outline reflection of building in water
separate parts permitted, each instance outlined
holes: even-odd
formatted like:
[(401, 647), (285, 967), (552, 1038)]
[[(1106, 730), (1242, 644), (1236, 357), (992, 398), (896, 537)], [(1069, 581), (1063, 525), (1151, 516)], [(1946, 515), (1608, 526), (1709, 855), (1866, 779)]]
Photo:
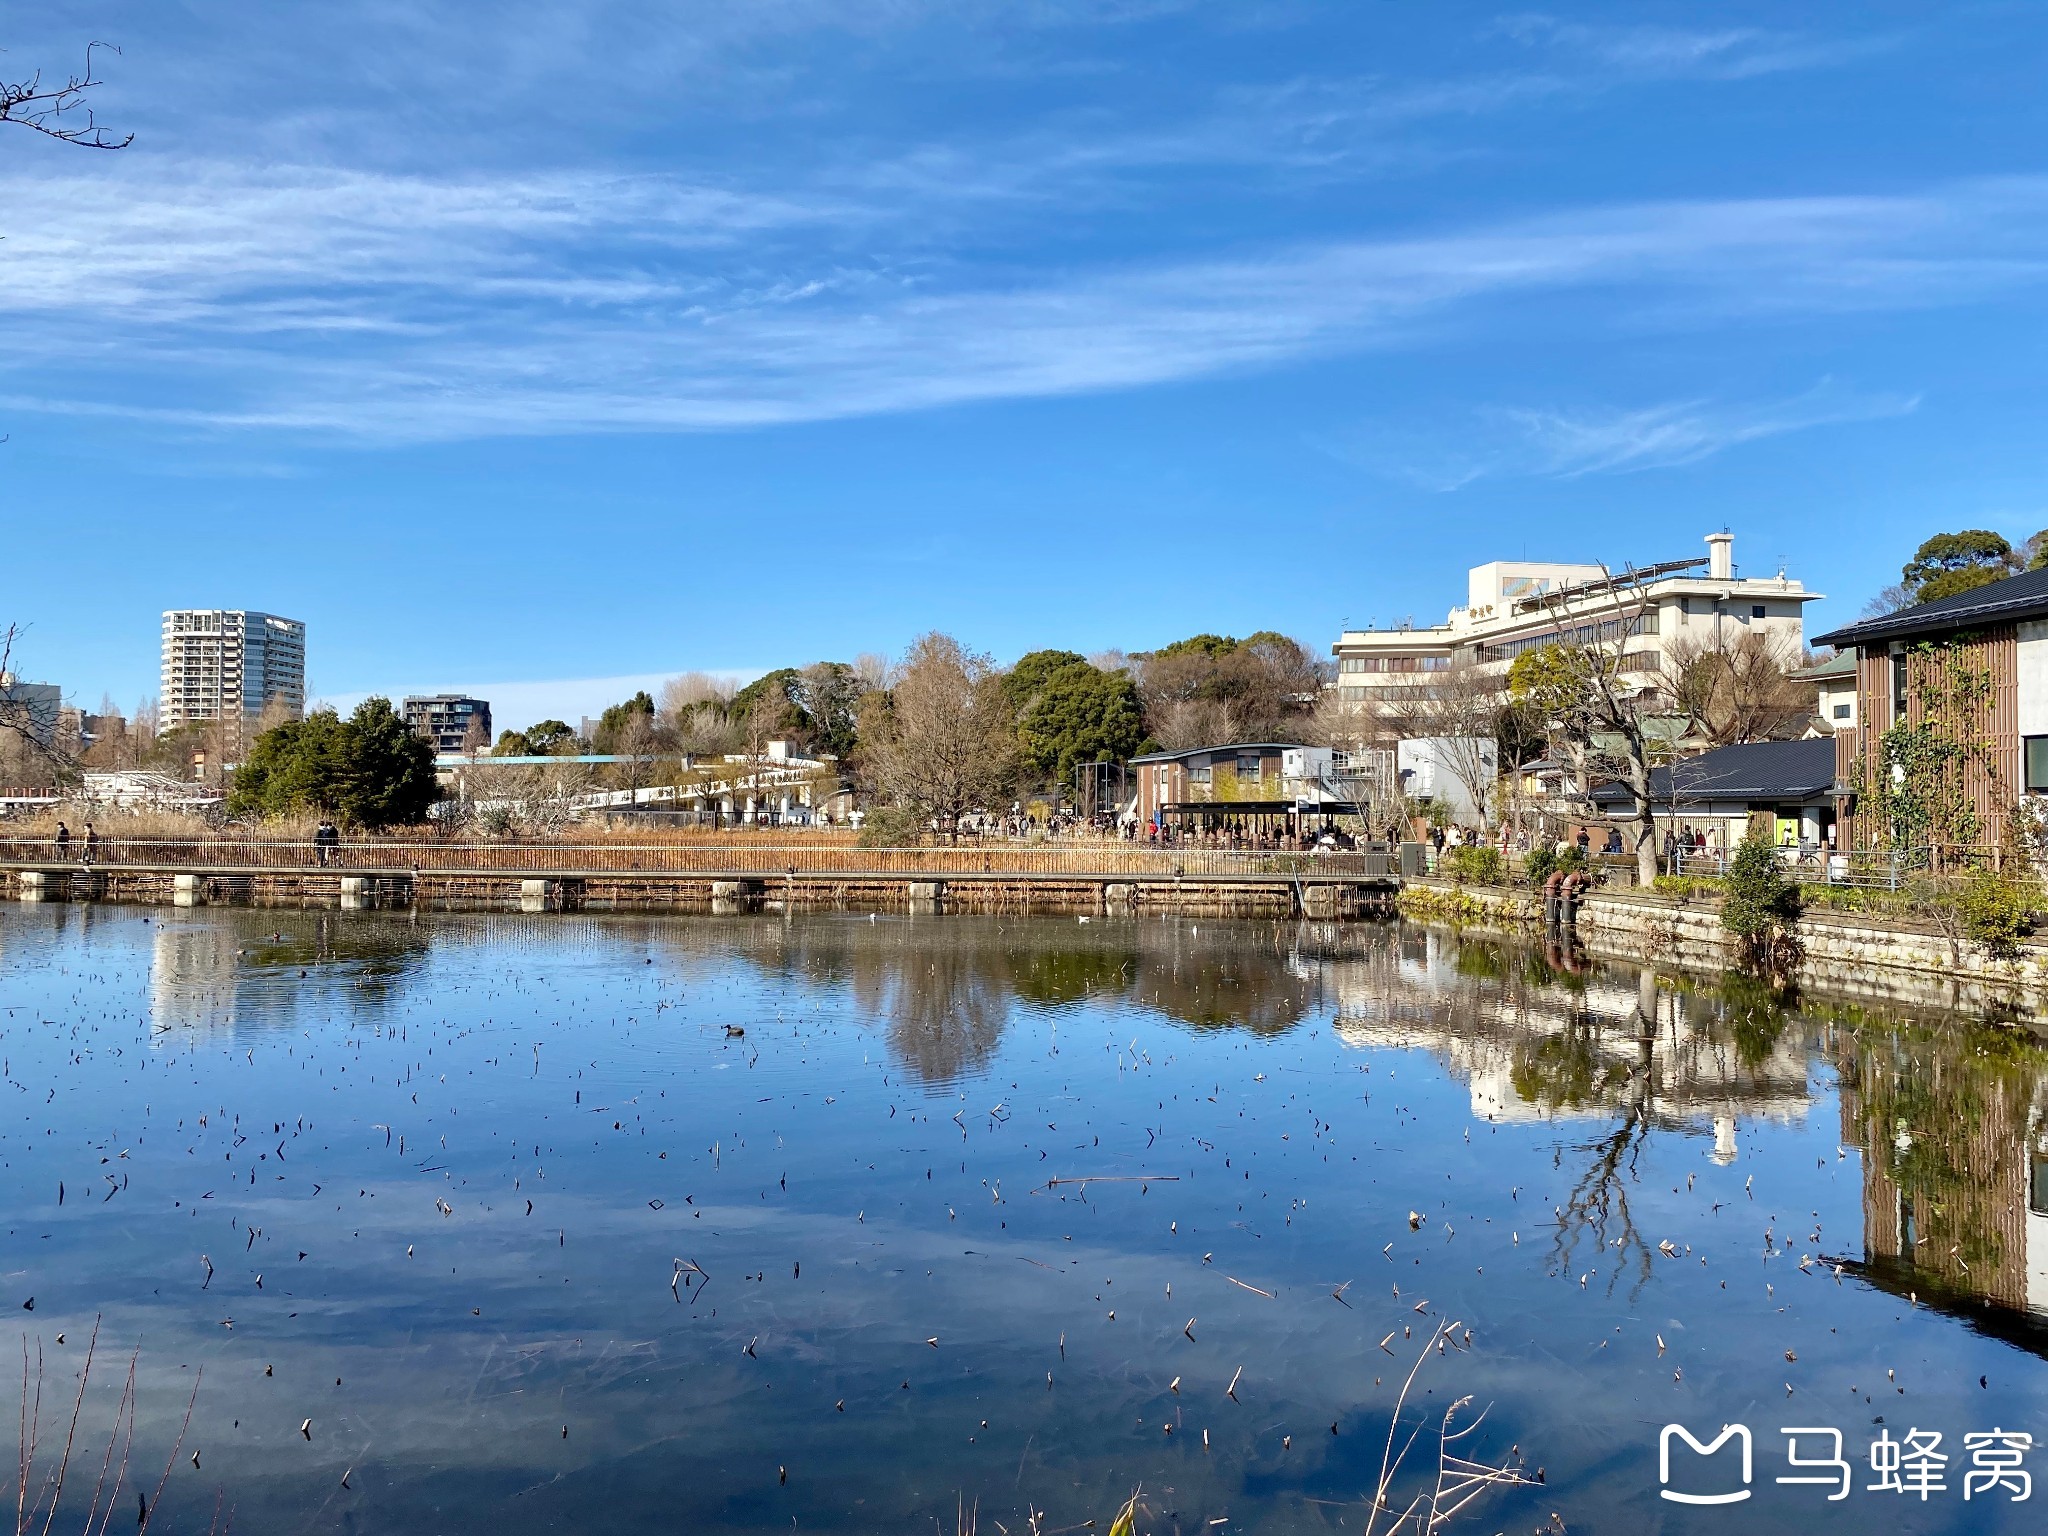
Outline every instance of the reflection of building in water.
[[(154, 1042), (167, 1045), (193, 1030), (290, 1027), (305, 1017), (326, 1018), (338, 1013), (357, 1015), (382, 1011), (427, 957), (430, 936), (410, 915), (218, 909), (160, 915), (155, 923), (150, 984)], [(440, 924), (433, 931), (438, 938), (454, 943), (461, 931), (456, 924)]]
[[(152, 1021), (156, 1029), (231, 1029), (236, 1020), (238, 931), (230, 924), (210, 919), (185, 922), (166, 916), (155, 924), (150, 982)], [(153, 1032), (152, 1039), (165, 1038)]]
[[(1864, 1271), (1876, 1284), (1935, 1306), (1953, 1306), (1979, 1322), (1985, 1304), (2037, 1315), (2035, 1330), (2048, 1330), (2048, 1079), (1947, 1035), (1938, 1039), (1901, 1036), (1863, 1046), (1840, 1066), (1843, 1140), (1864, 1147)], [(2048, 1354), (2048, 1331), (2034, 1331), (2027, 1346)]]
[(1434, 930), (1408, 929), (1363, 957), (1326, 962), (1326, 982), (1336, 1008), (1335, 1031), (1349, 1045), (1428, 1049), (1468, 1086), (1473, 1116), (1493, 1122), (1571, 1117), (1609, 1119), (1619, 1112), (1639, 1113), (1651, 1122), (1713, 1132), (1717, 1160), (1732, 1160), (1736, 1123), (1744, 1119), (1803, 1120), (1812, 1098), (1807, 1069), (1808, 1039), (1766, 995), (1753, 995), (1737, 983), (1718, 992), (1659, 990), (1653, 973), (1605, 965), (1589, 970), (1526, 948), (1457, 938)]

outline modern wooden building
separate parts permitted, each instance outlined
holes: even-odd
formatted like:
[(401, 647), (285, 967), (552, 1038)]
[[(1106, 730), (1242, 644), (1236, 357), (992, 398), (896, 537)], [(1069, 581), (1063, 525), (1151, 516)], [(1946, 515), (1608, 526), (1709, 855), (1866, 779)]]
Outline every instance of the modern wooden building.
[(1187, 829), (1233, 828), (1249, 831), (1297, 830), (1300, 817), (1348, 814), (1350, 807), (1333, 799), (1336, 763), (1332, 749), (1292, 743), (1257, 742), (1218, 745), (1143, 755), (1130, 761), (1136, 776), (1135, 816), (1141, 825)]
[(2000, 845), (2006, 838), (2012, 812), (2026, 795), (2048, 794), (2048, 571), (2039, 569), (1842, 628), (1815, 640), (1854, 654), (1856, 693), (1853, 726), (1835, 733), (1838, 823), (1843, 847)]

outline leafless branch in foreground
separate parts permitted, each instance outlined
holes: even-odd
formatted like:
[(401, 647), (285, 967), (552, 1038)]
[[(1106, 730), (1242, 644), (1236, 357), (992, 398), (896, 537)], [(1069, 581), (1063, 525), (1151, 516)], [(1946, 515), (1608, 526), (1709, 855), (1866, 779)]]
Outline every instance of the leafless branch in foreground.
[[(18, 1440), (16, 1536), (51, 1536), (64, 1491), (95, 1358), (100, 1321), (96, 1317), (68, 1423), (65, 1442), (56, 1466), (38, 1476), (36, 1460), (41, 1438), (41, 1404), (45, 1370), (40, 1341), (31, 1360), (28, 1339), (24, 1335)], [(135, 1425), (138, 1351), (131, 1355), (89, 1506), (80, 1529), (84, 1536), (106, 1536), (127, 1479)], [(140, 1500), (136, 1532), (145, 1531), (154, 1516), (189, 1427), (199, 1387), (197, 1375), (183, 1420), (153, 1494)], [(211, 1531), (222, 1531), (222, 1510), (218, 1498)]]
[(98, 124), (86, 93), (104, 83), (94, 75), (94, 50), (107, 49), (119, 55), (119, 47), (96, 41), (88, 44), (83, 71), (67, 76), (62, 84), (45, 84), (41, 70), (20, 81), (0, 80), (0, 124), (15, 124), (69, 144), (101, 150), (120, 150), (132, 143), (134, 134), (117, 135)]
[(1455, 1400), (1437, 1423), (1438, 1451), (1435, 1477), (1404, 1504), (1397, 1505), (1389, 1495), (1403, 1465), (1430, 1420), (1424, 1417), (1396, 1450), (1403, 1408), (1417, 1377), (1432, 1353), (1441, 1353), (1456, 1342), (1456, 1322), (1440, 1324), (1424, 1344), (1401, 1387), (1390, 1421), (1388, 1436), (1364, 1536), (1395, 1536), (1412, 1526), (1416, 1536), (1426, 1536), (1444, 1526), (1491, 1488), (1535, 1485), (1539, 1481), (1512, 1458), (1497, 1464), (1475, 1460), (1463, 1454), (1463, 1443), (1484, 1423), (1484, 1411), (1460, 1427), (1457, 1416), (1473, 1401), (1469, 1395)]

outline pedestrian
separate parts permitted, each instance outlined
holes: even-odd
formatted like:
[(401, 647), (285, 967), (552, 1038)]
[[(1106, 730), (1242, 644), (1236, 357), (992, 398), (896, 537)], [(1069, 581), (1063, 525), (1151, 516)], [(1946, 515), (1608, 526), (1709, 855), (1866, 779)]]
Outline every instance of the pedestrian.
[(85, 825), (85, 830), (83, 850), (83, 859), (85, 864), (90, 865), (94, 858), (98, 843), (98, 835), (90, 819)]
[(53, 845), (56, 855), (61, 858), (67, 856), (71, 838), (71, 834), (66, 823), (59, 821), (53, 840)]

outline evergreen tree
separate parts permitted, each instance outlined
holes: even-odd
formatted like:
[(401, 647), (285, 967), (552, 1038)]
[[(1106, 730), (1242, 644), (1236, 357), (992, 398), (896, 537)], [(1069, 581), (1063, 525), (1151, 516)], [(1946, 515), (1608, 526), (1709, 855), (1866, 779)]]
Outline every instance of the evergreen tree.
[(345, 722), (331, 710), (319, 710), (301, 720), (288, 721), (260, 734), (236, 774), (227, 807), (230, 815), (268, 817), (311, 811), (332, 817), (352, 827), (373, 830), (423, 821), (438, 795), (433, 748), (413, 732), (387, 698), (366, 699)]

